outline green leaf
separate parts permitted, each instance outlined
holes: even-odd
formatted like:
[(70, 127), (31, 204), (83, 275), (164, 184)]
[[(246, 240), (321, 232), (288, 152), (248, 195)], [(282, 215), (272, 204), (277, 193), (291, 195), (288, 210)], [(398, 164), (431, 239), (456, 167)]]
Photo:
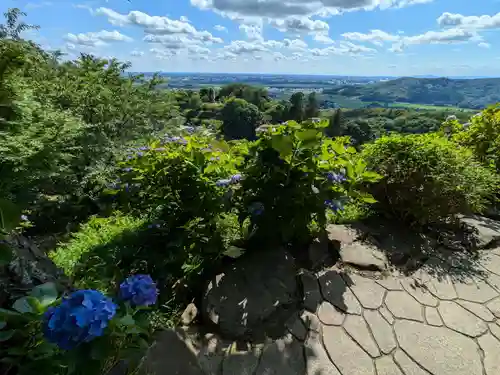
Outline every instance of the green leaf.
[(30, 297), (22, 297), (15, 301), (12, 307), (14, 309), (20, 313), (33, 313), (36, 311), (33, 307), (32, 305), (32, 301), (30, 301)]
[(17, 312), (10, 310), (0, 308), (0, 317), (18, 316), (22, 315)]
[(309, 129), (301, 131), (300, 131), (296, 133), (297, 138), (302, 141), (307, 141), (311, 140), (316, 139), (319, 134), (320, 134), (317, 130), (313, 129)]
[(293, 142), (291, 137), (290, 136), (278, 135), (274, 135), (272, 138), (272, 146), (275, 150), (279, 152), (281, 158), (285, 158), (290, 155), (293, 151)]
[(41, 306), (46, 307), (53, 303), (57, 300), (58, 296), (58, 292), (55, 283), (51, 282), (48, 282), (37, 286), (31, 291), (30, 295), (35, 298), (40, 302)]
[(225, 252), (224, 250), (223, 254), (234, 259), (239, 258), (244, 253), (244, 249), (234, 246), (229, 246), (229, 247)]
[(126, 326), (130, 326), (135, 325), (135, 321), (133, 317), (131, 315), (127, 314), (119, 320), (119, 323)]
[(17, 226), (20, 221), (20, 217), (21, 213), (20, 209), (13, 203), (9, 201), (4, 199), (0, 199), (0, 230), (8, 232), (12, 230)]
[(13, 251), (10, 246), (4, 243), (0, 243), (0, 266), (5, 265), (11, 262), (13, 258)]
[(16, 330), (11, 330), (7, 331), (0, 331), (0, 342), (3, 342), (9, 340), (14, 335), (15, 331)]

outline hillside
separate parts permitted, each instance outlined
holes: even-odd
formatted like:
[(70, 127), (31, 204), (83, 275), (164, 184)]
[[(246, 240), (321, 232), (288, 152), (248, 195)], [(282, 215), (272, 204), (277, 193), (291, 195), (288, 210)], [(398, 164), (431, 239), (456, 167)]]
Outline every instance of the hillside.
[(453, 106), (464, 108), (481, 108), (491, 103), (500, 101), (500, 78), (466, 79), (432, 78), (413, 78), (406, 77), (364, 85), (344, 85), (333, 89), (325, 90), (323, 94), (340, 95), (345, 97), (356, 98), (364, 102), (372, 102), (391, 103), (398, 102), (405, 103)]

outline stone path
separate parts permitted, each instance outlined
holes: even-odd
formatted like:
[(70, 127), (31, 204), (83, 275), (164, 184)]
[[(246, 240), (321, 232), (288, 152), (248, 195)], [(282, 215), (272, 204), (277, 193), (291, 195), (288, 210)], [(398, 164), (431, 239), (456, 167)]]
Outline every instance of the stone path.
[[(190, 372), (185, 369), (179, 370), (178, 375), (296, 375), (500, 375), (500, 248), (481, 251), (480, 259), (475, 263), (476, 272), (458, 279), (452, 271), (457, 266), (451, 261), (431, 259), (428, 264), (411, 276), (368, 277), (335, 269), (302, 275), (305, 309), (287, 322), (288, 332), (282, 338), (258, 345), (248, 345), (237, 349), (234, 344), (211, 344), (193, 345), (190, 350), (197, 355), (202, 371)], [(434, 275), (430, 266), (437, 263), (444, 263), (448, 272)], [(177, 374), (171, 368), (156, 373)]]

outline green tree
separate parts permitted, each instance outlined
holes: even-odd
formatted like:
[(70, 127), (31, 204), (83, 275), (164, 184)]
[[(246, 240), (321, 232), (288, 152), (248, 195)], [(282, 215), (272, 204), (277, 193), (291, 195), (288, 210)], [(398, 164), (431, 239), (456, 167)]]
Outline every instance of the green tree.
[(20, 34), (24, 31), (32, 29), (39, 29), (39, 26), (27, 24), (21, 21), (20, 18), (26, 16), (27, 14), (23, 12), (18, 8), (9, 8), (4, 14), (6, 20), (5, 24), (0, 24), (0, 39), (7, 38), (17, 40), (21, 39)]
[(328, 127), (325, 130), (327, 136), (332, 137), (337, 137), (341, 135), (342, 135), (342, 130), (344, 121), (341, 109), (337, 109), (330, 118)]
[(305, 109), (305, 118), (314, 118), (319, 116), (319, 105), (316, 94), (315, 92), (312, 92), (308, 95), (307, 102)]
[(256, 129), (263, 121), (263, 115), (256, 106), (242, 99), (236, 98), (229, 98), (226, 102), (221, 111), (221, 116), (223, 123), (222, 128), (224, 136), (228, 140), (245, 138), (249, 140), (254, 140), (256, 137)]
[(302, 122), (305, 118), (305, 111), (304, 94), (301, 92), (295, 92), (290, 98), (290, 105), (291, 103), (289, 114), (290, 119), (294, 120), (298, 122)]

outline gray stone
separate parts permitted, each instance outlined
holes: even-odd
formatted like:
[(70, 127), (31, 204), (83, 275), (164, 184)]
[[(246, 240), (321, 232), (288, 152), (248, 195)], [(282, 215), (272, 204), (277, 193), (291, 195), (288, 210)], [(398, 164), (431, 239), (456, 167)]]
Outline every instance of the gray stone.
[(348, 288), (339, 272), (333, 270), (329, 270), (320, 275), (318, 279), (320, 284), (322, 293), (324, 298), (338, 308), (346, 313), (360, 315), (361, 313), (361, 307), (358, 301), (350, 289)]
[(358, 236), (355, 230), (345, 225), (341, 225), (330, 224), (326, 228), (328, 239), (333, 242), (341, 246), (350, 245), (356, 240)]
[(274, 341), (266, 345), (263, 351), (260, 361), (254, 374), (257, 375), (292, 375), (303, 374), (305, 371), (305, 363), (302, 344), (298, 341), (294, 339), (292, 335), (287, 335), (286, 337)]
[(404, 289), (420, 303), (427, 306), (434, 307), (438, 306), (438, 301), (429, 291), (425, 285), (421, 285), (415, 282), (415, 279), (407, 278), (400, 281)]
[(342, 325), (345, 317), (345, 314), (336, 309), (333, 305), (326, 301), (323, 301), (320, 306), (318, 310), (317, 314), (320, 320), (323, 324), (330, 325)]
[(403, 289), (400, 282), (398, 278), (392, 277), (388, 277), (390, 278), (387, 278), (376, 280), (377, 283), (382, 286), (388, 290), (396, 291), (403, 290)]
[(376, 360), (375, 365), (376, 363), (377, 375), (404, 375), (396, 364), (395, 364), (393, 359), (389, 356), (385, 356)]
[(497, 275), (500, 275), (500, 257), (493, 254), (487, 254), (481, 258), (481, 266), (483, 267), (490, 272)]
[(304, 311), (301, 315), (301, 319), (303, 323), (307, 330), (317, 332), (321, 332), (321, 324), (317, 316), (307, 311)]
[(456, 331), (472, 337), (476, 337), (486, 332), (488, 328), (485, 322), (484, 322), (473, 314), (454, 302), (448, 301), (442, 301), (438, 308), (440, 315), (442, 318), (444, 323), (447, 327)]
[(353, 283), (349, 286), (363, 307), (369, 309), (377, 309), (382, 305), (384, 298), (385, 293), (385, 289), (379, 285), (372, 279), (362, 277), (358, 275), (353, 274), (349, 276)]
[(391, 312), (384, 306), (382, 306), (379, 310), (380, 313), (388, 323), (392, 325), (393, 324), (395, 320)]
[(304, 344), (304, 351), (306, 359), (306, 371), (305, 375), (341, 375), (340, 373), (330, 360), (322, 343), (321, 339), (321, 335), (315, 334), (310, 334)]
[(489, 251), (489, 253), (499, 256), (500, 256), (500, 247), (496, 247), (498, 248), (495, 248)]
[(262, 353), (262, 348), (258, 347), (253, 347), (255, 348), (250, 348), (246, 351), (242, 351), (230, 350), (226, 355), (223, 361), (222, 366), (222, 375), (231, 375), (235, 374), (248, 375), (253, 375), (254, 372), (259, 362), (259, 359)]
[(449, 275), (445, 275), (439, 278), (434, 278), (426, 284), (430, 291), (433, 295), (441, 300), (453, 300), (458, 298), (457, 294), (450, 276)]
[(329, 326), (325, 326), (323, 332), (323, 341), (330, 358), (343, 375), (355, 375), (359, 374), (368, 375), (375, 375), (375, 369), (372, 360), (369, 355), (356, 344), (344, 331), (341, 327)]
[(434, 326), (438, 326), (438, 327), (443, 325), (443, 323), (436, 308), (427, 306), (425, 308), (425, 314), (426, 322), (430, 325)]
[(395, 361), (403, 370), (406, 375), (428, 375), (428, 373), (422, 369), (411, 359), (401, 350), (399, 349), (395, 351), (394, 356)]
[(293, 314), (285, 324), (287, 328), (292, 335), (299, 340), (304, 341), (307, 335), (307, 330), (304, 324), (302, 319), (297, 315), (299, 314)]
[(390, 312), (397, 318), (412, 320), (423, 322), (422, 311), (422, 307), (415, 299), (405, 292), (401, 291), (389, 291), (386, 297), (385, 303)]
[(317, 278), (314, 274), (304, 271), (300, 275), (300, 279), (302, 284), (304, 300), (303, 301), (305, 308), (312, 312), (315, 312), (319, 304), (322, 300), (322, 298)]
[(370, 310), (364, 310), (364, 317), (370, 328), (381, 352), (385, 354), (389, 354), (397, 346), (396, 341), (393, 334), (392, 328), (382, 316), (378, 311)]
[(309, 246), (308, 250), (308, 254), (310, 265), (312, 269), (316, 269), (322, 266), (332, 258), (329, 251), (328, 246), (328, 239), (325, 234), (324, 236), (320, 236), (319, 238), (315, 238)]
[(500, 276), (492, 273), (488, 273), (485, 277), (485, 281), (497, 291), (500, 292)]
[(491, 323), (489, 323), (489, 327), (492, 334), (500, 341), (500, 325)]
[(500, 342), (490, 335), (485, 335), (477, 339), (479, 344), (484, 354), (484, 367), (487, 375), (498, 375), (500, 372)]
[(154, 344), (150, 347), (142, 365), (142, 370), (146, 373), (153, 375), (204, 375), (199, 363), (198, 359), (192, 347), (186, 339), (182, 331), (169, 329), (160, 333)]
[(294, 302), (296, 295), (295, 265), (292, 256), (284, 250), (275, 249), (271, 251), (264, 251), (253, 254), (249, 257), (242, 258), (226, 269), (209, 282), (204, 294), (202, 304), (202, 311), (206, 319), (219, 326), (221, 332), (230, 337), (241, 337), (251, 333), (253, 328), (272, 314), (283, 305)]
[(471, 302), (467, 301), (457, 300), (456, 302), (461, 306), (486, 322), (492, 322), (496, 319), (493, 315), (484, 305)]
[(498, 297), (486, 304), (487, 307), (495, 316), (496, 317), (500, 319), (500, 297)]
[(485, 282), (481, 280), (471, 280), (466, 283), (462, 283), (458, 282), (455, 283), (455, 288), (460, 299), (466, 300), (471, 302), (484, 303), (498, 296), (498, 292), (497, 292), (490, 286)]
[(343, 325), (344, 328), (351, 337), (369, 354), (373, 357), (378, 357), (380, 353), (379, 349), (374, 341), (365, 321), (361, 316), (348, 315)]
[(482, 374), (482, 366), (478, 348), (474, 341), (460, 334), (443, 327), (432, 327), (421, 323), (403, 320), (395, 322), (395, 330), (397, 338), (401, 348), (412, 358), (424, 368), (432, 374), (447, 375), (461, 375)]
[(359, 268), (383, 271), (387, 268), (387, 258), (384, 253), (373, 246), (359, 242), (355, 242), (340, 249), (340, 256), (343, 263), (352, 265)]
[(189, 325), (193, 322), (196, 317), (198, 313), (198, 310), (194, 303), (190, 303), (186, 308), (181, 316), (181, 323), (184, 325)]
[(475, 235), (477, 243), (477, 248), (481, 249), (486, 247), (490, 245), (496, 241), (500, 240), (500, 222), (484, 217), (479, 216), (475, 215), (465, 216), (461, 218), (462, 222), (472, 227), (476, 231)]

